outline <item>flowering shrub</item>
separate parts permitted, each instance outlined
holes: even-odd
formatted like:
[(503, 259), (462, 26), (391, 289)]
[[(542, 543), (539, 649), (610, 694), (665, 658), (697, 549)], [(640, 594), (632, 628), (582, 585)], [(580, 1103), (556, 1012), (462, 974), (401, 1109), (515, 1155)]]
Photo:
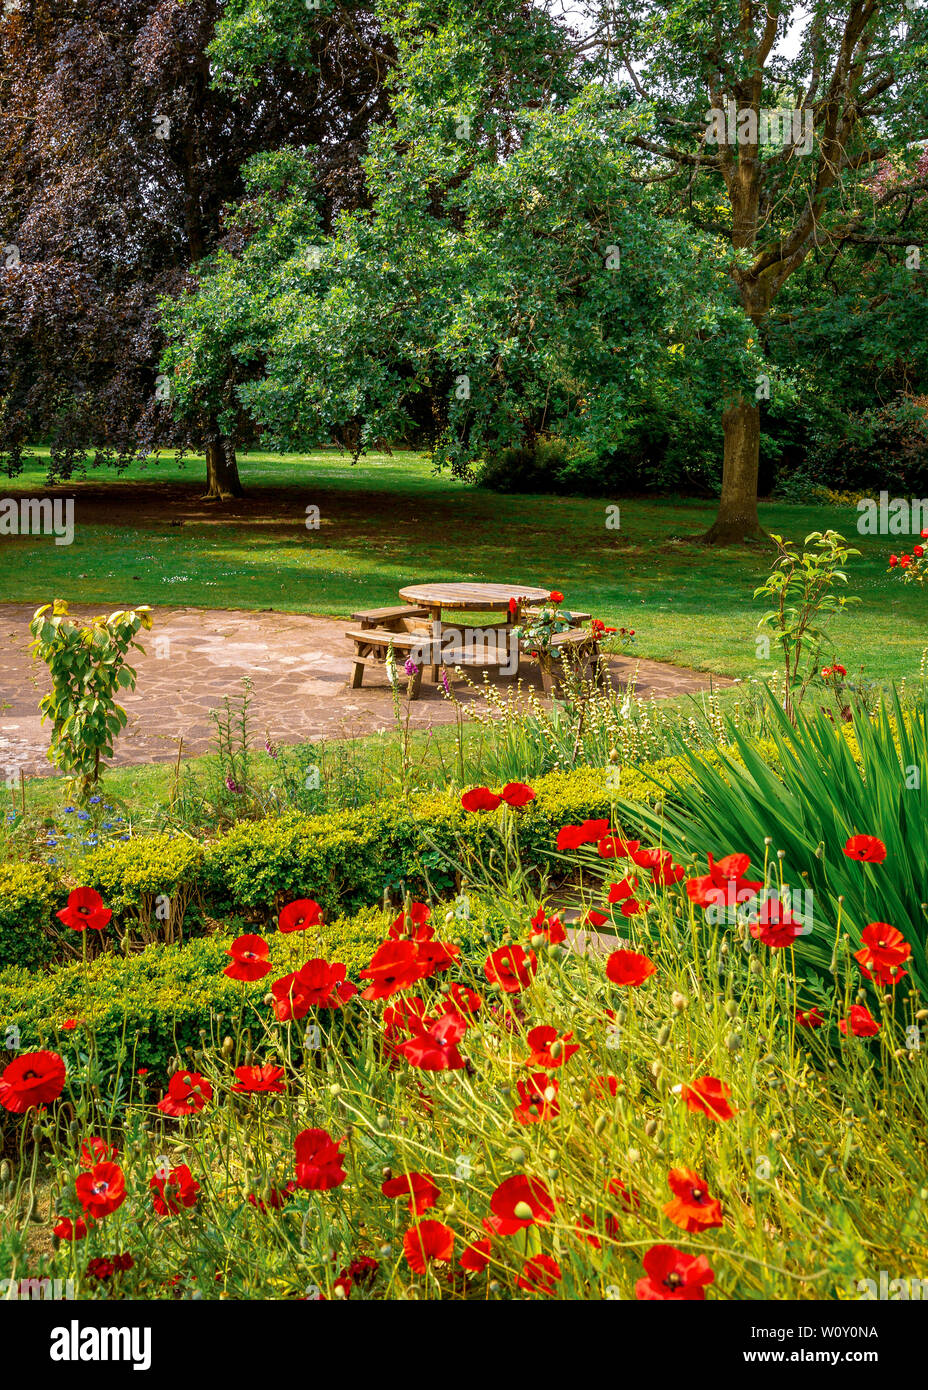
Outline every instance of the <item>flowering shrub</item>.
[[(221, 1046), (206, 1039), (172, 1062), (166, 1085), (125, 1068), (118, 1078), (96, 1063), (93, 1029), (69, 1018), (41, 1048), (19, 1052), (0, 1073), (0, 1108), (19, 1129), (15, 1157), (0, 1170), (0, 1253), (14, 1278), (47, 1273), (74, 1278), (78, 1297), (216, 1297), (679, 1300), (850, 1296), (869, 1250), (905, 1263), (925, 1249), (926, 1223), (919, 1149), (928, 1084), (918, 1032), (928, 1014), (906, 974), (913, 950), (905, 929), (874, 920), (854, 953), (839, 936), (831, 986), (805, 984), (792, 964), (802, 921), (772, 908), (780, 882), (776, 861), (753, 870), (746, 853), (708, 854), (705, 872), (690, 873), (663, 848), (631, 840), (606, 818), (560, 828), (560, 853), (574, 865), (581, 919), (617, 933), (599, 949), (571, 950), (564, 906), (520, 900), (504, 877), (495, 886), (507, 925), (462, 946), (430, 905), (410, 901), (391, 919), (354, 980), (338, 954), (314, 954), (319, 908), (311, 899), (283, 906), (272, 938), (249, 932), (228, 944), (223, 970), (240, 1004)], [(53, 1174), (43, 1217), (55, 1234), (55, 1254), (30, 1256), (16, 1229), (36, 1199), (31, 1145), (43, 1149)], [(847, 840), (843, 857), (878, 886), (907, 870), (876, 836), (863, 831)], [(529, 815), (532, 788), (508, 789), (507, 820)], [(710, 910), (731, 896), (752, 911), (732, 922)], [(271, 946), (281, 932), (290, 968), (276, 975)], [(468, 797), (477, 820), (495, 816), (481, 795)], [(121, 1125), (112, 1116), (117, 1086), (125, 1099)]]
[[(905, 553), (900, 556), (890, 554), (888, 564), (890, 569), (900, 575), (904, 583), (916, 582), (920, 584), (925, 583), (928, 578), (928, 563), (925, 559), (925, 547), (917, 543), (913, 548), (911, 554)], [(928, 530), (922, 530), (920, 534), (922, 540), (928, 540)]]

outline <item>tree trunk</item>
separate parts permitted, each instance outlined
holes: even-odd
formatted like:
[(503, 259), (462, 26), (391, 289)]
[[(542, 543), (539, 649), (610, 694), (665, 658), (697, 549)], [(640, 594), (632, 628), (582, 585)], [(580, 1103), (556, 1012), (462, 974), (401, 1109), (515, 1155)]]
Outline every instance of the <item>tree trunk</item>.
[(760, 428), (758, 403), (741, 398), (723, 413), (724, 448), (723, 477), (719, 509), (715, 522), (702, 539), (707, 544), (723, 546), (763, 538), (765, 534), (760, 524), (757, 504)]
[(238, 471), (234, 445), (228, 437), (217, 434), (209, 439), (206, 444), (207, 492), (202, 500), (226, 500), (243, 496), (244, 494)]

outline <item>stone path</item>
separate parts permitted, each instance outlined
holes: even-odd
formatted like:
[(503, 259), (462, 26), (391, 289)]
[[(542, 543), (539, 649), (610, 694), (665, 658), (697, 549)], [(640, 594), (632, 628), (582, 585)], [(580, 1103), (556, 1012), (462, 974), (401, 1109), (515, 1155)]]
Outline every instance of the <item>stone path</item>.
[[(176, 757), (180, 737), (186, 754), (206, 752), (215, 734), (208, 712), (222, 707), (226, 695), (237, 707), (245, 675), (253, 681), (250, 727), (259, 744), (266, 732), (273, 741), (286, 743), (354, 737), (392, 728), (394, 721), (393, 698), (385, 672), (365, 671), (365, 684), (359, 691), (346, 688), (353, 646), (343, 635), (350, 621), (273, 612), (156, 608), (152, 632), (141, 634), (147, 653), (134, 661), (139, 675), (137, 691), (122, 696), (130, 724), (116, 743), (115, 765), (167, 761)], [(40, 724), (36, 708), (49, 683), (44, 667), (30, 659), (28, 624), (35, 609), (22, 605), (0, 605), (0, 779), (22, 768), (26, 776), (47, 774), (52, 770), (45, 757), (49, 733)], [(614, 681), (624, 687), (637, 671), (637, 695), (667, 697), (708, 689), (710, 677), (680, 667), (623, 656), (609, 660)], [(420, 700), (411, 703), (410, 727), (417, 729), (454, 722), (456, 709), (425, 679)], [(522, 685), (541, 694), (541, 681), (534, 664), (526, 664)], [(458, 680), (453, 687), (462, 704), (481, 698)], [(503, 694), (515, 687), (515, 678), (494, 675), (493, 682)], [(74, 616), (89, 617), (101, 610), (75, 606)], [(720, 687), (731, 683), (715, 676), (712, 683)]]

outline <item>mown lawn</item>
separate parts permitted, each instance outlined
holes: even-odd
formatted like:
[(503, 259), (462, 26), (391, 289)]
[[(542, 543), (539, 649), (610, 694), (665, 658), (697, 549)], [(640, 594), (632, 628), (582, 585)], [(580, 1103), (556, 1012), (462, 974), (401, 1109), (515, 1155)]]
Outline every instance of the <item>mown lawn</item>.
[[(751, 596), (769, 564), (770, 552), (762, 546), (710, 552), (692, 541), (712, 521), (714, 503), (687, 499), (568, 499), (538, 496), (504, 497), (435, 475), (422, 455), (373, 456), (356, 465), (334, 451), (303, 456), (247, 454), (240, 465), (249, 496), (239, 504), (202, 504), (203, 461), (165, 459), (122, 475), (98, 472), (61, 490), (75, 500), (76, 535), (72, 546), (56, 546), (50, 538), (0, 538), (0, 598), (35, 605), (58, 596), (107, 608), (137, 604), (278, 610), (344, 616), (361, 606), (391, 603), (404, 584), (424, 580), (510, 580), (561, 587), (571, 605), (591, 610), (611, 624), (636, 628), (639, 655), (733, 676), (760, 676), (772, 669), (755, 646), (758, 605)], [(864, 602), (834, 624), (835, 657), (855, 673), (861, 665), (872, 679), (898, 679), (915, 672), (928, 639), (921, 593), (893, 581), (885, 568), (888, 551), (905, 545), (901, 538), (857, 537), (854, 508), (763, 504), (762, 521), (768, 529), (800, 540), (810, 531), (834, 527), (857, 542), (863, 554), (851, 566), (852, 587)], [(39, 465), (11, 482), (0, 482), (0, 496), (45, 495), (44, 472)], [(606, 505), (621, 506), (621, 530), (606, 529)], [(320, 529), (306, 529), (306, 506), (319, 507)]]

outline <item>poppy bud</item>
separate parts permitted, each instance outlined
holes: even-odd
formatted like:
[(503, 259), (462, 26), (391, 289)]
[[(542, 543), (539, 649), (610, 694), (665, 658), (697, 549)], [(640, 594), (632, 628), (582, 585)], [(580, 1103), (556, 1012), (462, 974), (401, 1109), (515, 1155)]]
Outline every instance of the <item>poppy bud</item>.
[(653, 1119), (649, 1119), (645, 1125), (645, 1132), (648, 1137), (652, 1137), (657, 1133), (658, 1127), (658, 1122)]
[(663, 1064), (659, 1061), (651, 1062), (650, 1070), (652, 1075), (655, 1080), (659, 1079), (663, 1070)]
[(671, 1033), (670, 1025), (665, 1024), (660, 1030), (657, 1036), (657, 1044), (661, 1047), (665, 1046), (669, 1040)]
[(376, 1118), (375, 1122), (376, 1126), (381, 1132), (385, 1132), (389, 1129), (390, 1125), (389, 1117), (385, 1114), (379, 1114)]
[(687, 997), (678, 991), (674, 991), (671, 996), (671, 1000), (672, 1006), (675, 1012), (680, 1013), (684, 1011), (688, 1005), (688, 1001)]
[(515, 1164), (520, 1165), (524, 1164), (527, 1159), (526, 1151), (520, 1147), (516, 1146), (509, 1149), (506, 1156)]
[(639, 1162), (640, 1158), (640, 1151), (636, 1148), (630, 1148), (627, 1153), (627, 1160), (629, 1164), (635, 1164)]
[(730, 999), (726, 1001), (724, 1008), (725, 1014), (730, 1018), (736, 1017), (738, 1013), (738, 1006), (736, 1002)]
[(332, 1083), (328, 1088), (330, 1096), (337, 1097), (341, 1094), (342, 1088), (339, 1083)]
[(763, 965), (757, 957), (752, 957), (749, 964), (749, 971), (755, 975), (763, 975), (764, 971)]
[(594, 1126), (594, 1134), (596, 1137), (600, 1137), (606, 1129), (608, 1122), (608, 1118), (604, 1114), (597, 1117)]
[(76, 1139), (80, 1133), (81, 1127), (78, 1121), (75, 1119), (70, 1122), (69, 1127), (69, 1134), (72, 1139)]
[(233, 1038), (230, 1035), (224, 1038), (222, 1045), (222, 1053), (223, 1057), (227, 1058), (231, 1057), (234, 1051), (235, 1045)]
[(728, 1036), (725, 1043), (727, 1049), (733, 1053), (739, 1051), (742, 1045), (742, 1037), (739, 1033), (735, 1032)]
[(3, 1160), (0, 1164), (0, 1182), (6, 1183), (11, 1179), (12, 1173), (11, 1165), (7, 1160)]

